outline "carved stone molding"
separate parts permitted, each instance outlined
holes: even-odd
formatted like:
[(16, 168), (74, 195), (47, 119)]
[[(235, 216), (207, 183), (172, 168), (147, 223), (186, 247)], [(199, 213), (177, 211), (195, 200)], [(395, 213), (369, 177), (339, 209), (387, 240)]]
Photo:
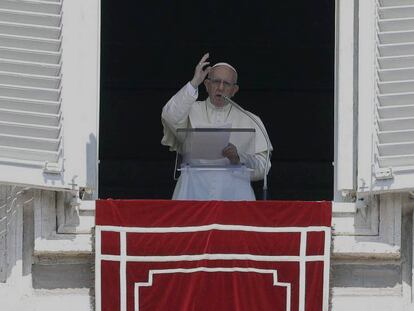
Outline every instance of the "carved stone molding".
[(354, 236), (358, 235), (363, 236), (373, 236), (378, 235), (379, 229), (379, 196), (373, 196), (363, 200), (359, 200), (356, 202), (343, 203), (333, 202), (333, 229), (335, 235)]
[[(339, 223), (342, 227), (343, 231), (338, 234), (334, 227), (333, 252), (333, 259), (356, 258), (362, 259), (366, 258), (389, 259), (399, 259), (401, 254), (401, 239), (402, 195), (397, 193), (379, 195), (376, 200), (371, 200), (371, 206), (367, 206), (365, 212), (363, 212), (357, 208), (345, 215), (339, 215), (334, 212), (334, 216), (333, 220), (334, 226)], [(347, 233), (343, 228), (347, 228), (340, 222), (342, 218), (348, 218), (348, 229)]]

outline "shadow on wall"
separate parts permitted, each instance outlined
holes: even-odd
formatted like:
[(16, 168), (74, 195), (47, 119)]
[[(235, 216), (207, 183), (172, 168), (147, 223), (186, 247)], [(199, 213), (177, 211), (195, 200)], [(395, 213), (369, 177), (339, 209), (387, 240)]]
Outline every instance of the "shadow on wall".
[(87, 163), (86, 174), (86, 186), (92, 190), (92, 193), (85, 193), (85, 197), (82, 199), (97, 199), (98, 195), (98, 165), (99, 161), (98, 156), (98, 143), (97, 139), (95, 135), (91, 133), (89, 136), (89, 140), (86, 146)]

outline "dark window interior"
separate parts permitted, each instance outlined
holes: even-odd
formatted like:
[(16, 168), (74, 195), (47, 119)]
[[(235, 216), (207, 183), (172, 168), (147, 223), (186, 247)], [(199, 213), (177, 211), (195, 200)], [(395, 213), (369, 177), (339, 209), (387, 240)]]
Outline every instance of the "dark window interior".
[[(239, 73), (240, 92), (233, 99), (247, 109), (260, 116), (266, 127), (275, 150), (272, 157), (272, 168), (269, 179), (270, 195), (272, 199), (300, 200), (331, 200), (333, 196), (334, 64), (334, 0), (310, 1), (306, 0), (284, 1), (231, 1), (211, 0), (206, 2), (190, 1), (118, 1), (102, 0), (100, 137), (99, 198), (169, 199), (174, 189), (173, 172), (175, 155), (160, 144), (162, 129), (160, 118), (161, 109), (170, 97), (192, 78), (194, 67), (205, 52), (210, 52), (210, 62), (226, 61), (235, 66)], [(257, 182), (253, 185), (259, 198), (262, 182)], [(202, 87), (199, 98), (204, 99), (207, 95)]]

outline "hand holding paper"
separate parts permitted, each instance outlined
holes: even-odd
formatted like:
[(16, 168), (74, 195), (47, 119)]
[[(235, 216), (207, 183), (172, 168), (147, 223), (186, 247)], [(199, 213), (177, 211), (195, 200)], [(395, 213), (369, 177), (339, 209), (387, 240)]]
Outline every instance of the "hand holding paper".
[(238, 154), (236, 146), (231, 143), (229, 143), (227, 147), (223, 149), (223, 153), (222, 151), (223, 156), (224, 156), (229, 159), (231, 164), (238, 164), (240, 163), (240, 159)]

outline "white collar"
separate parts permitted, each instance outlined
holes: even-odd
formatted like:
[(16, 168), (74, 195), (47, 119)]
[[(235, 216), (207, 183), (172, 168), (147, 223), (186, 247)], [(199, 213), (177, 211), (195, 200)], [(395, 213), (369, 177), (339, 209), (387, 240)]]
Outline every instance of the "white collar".
[(227, 103), (222, 107), (218, 107), (216, 106), (212, 103), (211, 102), (210, 98), (208, 97), (205, 102), (206, 102), (207, 107), (212, 110), (223, 112), (228, 112), (231, 107), (232, 106), (228, 103)]

